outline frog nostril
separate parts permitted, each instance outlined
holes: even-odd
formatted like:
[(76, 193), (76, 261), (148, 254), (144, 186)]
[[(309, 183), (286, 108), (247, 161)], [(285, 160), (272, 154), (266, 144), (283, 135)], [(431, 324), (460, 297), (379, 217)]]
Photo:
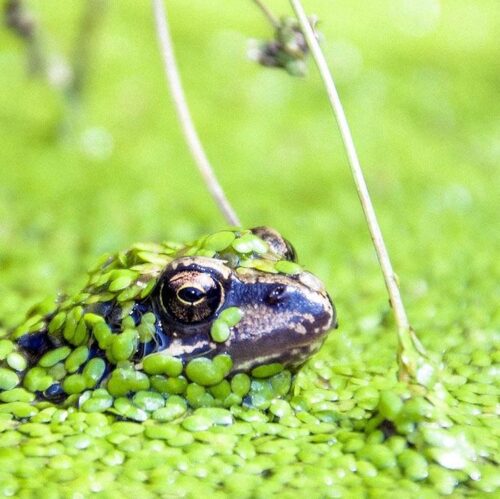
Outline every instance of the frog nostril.
[(283, 302), (286, 296), (286, 286), (282, 285), (277, 285), (269, 292), (266, 298), (267, 303), (271, 305), (275, 305), (279, 303)]

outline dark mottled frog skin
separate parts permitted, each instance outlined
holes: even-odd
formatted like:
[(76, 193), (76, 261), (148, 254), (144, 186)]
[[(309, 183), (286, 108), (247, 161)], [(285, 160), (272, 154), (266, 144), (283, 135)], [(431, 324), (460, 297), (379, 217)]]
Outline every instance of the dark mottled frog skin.
[[(204, 385), (212, 385), (239, 372), (251, 373), (263, 365), (279, 365), (293, 369), (299, 366), (320, 348), (329, 330), (336, 325), (335, 309), (321, 282), (297, 264), (293, 247), (273, 229), (262, 227), (249, 230), (228, 230), (207, 236), (189, 245), (169, 244), (137, 244), (129, 250), (107, 258), (90, 273), (88, 283), (81, 293), (61, 301), (52, 311), (32, 310), (25, 322), (0, 343), (0, 390), (26, 390), (40, 398), (58, 402), (77, 399), (85, 391), (107, 388), (113, 397), (125, 396), (139, 389), (151, 389), (150, 377), (183, 378)], [(202, 374), (203, 361), (212, 373)]]

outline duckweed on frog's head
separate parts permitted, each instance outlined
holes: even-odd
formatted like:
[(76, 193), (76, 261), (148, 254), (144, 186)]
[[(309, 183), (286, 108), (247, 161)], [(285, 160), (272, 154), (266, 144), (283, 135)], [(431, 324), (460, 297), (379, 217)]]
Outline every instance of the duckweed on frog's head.
[[(231, 394), (223, 380), (238, 373), (250, 373), (257, 378), (273, 377), (284, 368), (295, 369), (319, 349), (328, 331), (336, 322), (333, 305), (321, 282), (298, 265), (291, 245), (272, 229), (260, 227), (252, 230), (226, 230), (200, 239), (189, 245), (169, 244), (137, 244), (127, 251), (107, 258), (91, 271), (87, 285), (80, 293), (59, 303), (53, 310), (40, 306), (30, 311), (25, 322), (0, 343), (0, 394), (2, 401), (27, 402), (30, 394), (57, 402), (77, 402), (99, 410), (106, 410), (117, 400), (128, 406), (127, 397), (145, 391), (179, 395), (185, 394), (188, 400), (203, 398), (204, 386), (227, 398)], [(242, 393), (227, 401), (241, 402)]]

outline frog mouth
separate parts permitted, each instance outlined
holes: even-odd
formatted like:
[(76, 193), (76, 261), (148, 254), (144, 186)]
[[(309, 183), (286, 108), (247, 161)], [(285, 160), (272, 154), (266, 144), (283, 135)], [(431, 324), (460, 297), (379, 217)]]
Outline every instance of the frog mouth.
[(231, 355), (235, 371), (246, 371), (262, 364), (280, 362), (283, 366), (295, 368), (299, 366), (319, 350), (326, 338), (328, 333), (336, 324), (335, 310), (326, 292), (316, 307), (308, 301), (309, 310), (293, 311), (282, 310), (274, 319), (269, 319), (269, 306), (265, 304), (253, 304), (244, 310), (244, 319), (236, 326), (230, 339), (222, 348), (225, 352)]
[(261, 275), (245, 276), (244, 282), (238, 280), (233, 284), (229, 295), (234, 302), (227, 303), (226, 306), (238, 306), (244, 317), (232, 329), (230, 338), (218, 348), (218, 353), (228, 353), (233, 359), (233, 371), (247, 371), (259, 365), (270, 363), (279, 363), (287, 367), (297, 367), (318, 351), (325, 340), (328, 332), (337, 325), (335, 308), (321, 281), (309, 272), (301, 272), (295, 276), (273, 275)]
[(289, 369), (294, 370), (301, 366), (313, 355), (318, 352), (324, 342), (325, 337), (315, 342), (300, 346), (295, 346), (287, 350), (267, 354), (249, 359), (245, 361), (241, 360), (234, 365), (233, 370), (236, 372), (248, 371), (256, 367), (268, 364), (278, 363)]

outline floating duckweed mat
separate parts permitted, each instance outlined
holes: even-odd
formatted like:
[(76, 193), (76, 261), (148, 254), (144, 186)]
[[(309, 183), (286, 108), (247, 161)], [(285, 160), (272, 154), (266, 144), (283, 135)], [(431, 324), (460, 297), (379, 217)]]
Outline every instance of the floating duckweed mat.
[[(61, 301), (56, 309), (48, 302), (31, 308), (26, 321), (10, 332), (0, 329), (0, 493), (8, 497), (84, 497), (91, 494), (107, 496), (253, 497), (295, 496), (306, 488), (310, 497), (381, 497), (495, 494), (500, 484), (498, 438), (498, 366), (500, 358), (494, 336), (487, 331), (451, 332), (446, 344), (451, 345), (440, 361), (434, 384), (429, 390), (397, 381), (393, 329), (377, 320), (377, 338), (374, 342), (373, 323), (354, 349), (348, 336), (333, 331), (319, 354), (294, 374), (278, 362), (254, 366), (249, 373), (232, 371), (234, 358), (219, 352), (211, 358), (198, 357), (183, 363), (181, 359), (137, 348), (158, 342), (157, 318), (146, 306), (145, 300), (158, 289), (148, 283), (163, 282), (162, 270), (168, 261), (223, 256), (242, 276), (257, 269), (280, 279), (301, 278), (301, 266), (282, 257), (295, 254), (273, 230), (271, 241), (282, 247), (283, 255), (249, 231), (223, 231), (187, 246), (137, 244), (132, 250), (104, 260), (91, 274), (83, 291)], [(232, 328), (240, 325), (246, 309), (232, 306), (220, 312), (209, 331), (214, 345), (223, 345)], [(110, 301), (119, 305), (116, 317), (108, 312)], [(58, 342), (46, 345), (51, 334)], [(114, 333), (104, 319), (115, 325)]]
[(179, 415), (167, 423), (150, 418), (140, 423), (100, 413), (92, 413), (40, 403), (25, 418), (14, 417), (9, 404), (0, 405), (0, 492), (5, 496), (28, 497), (74, 497), (91, 494), (103, 497), (153, 497), (157, 495), (196, 497), (269, 497), (273, 495), (291, 497), (306, 489), (311, 497), (375, 497), (461, 495), (492, 493), (499, 487), (497, 436), (499, 428), (495, 413), (498, 401), (498, 386), (491, 382), (498, 367), (499, 355), (488, 342), (474, 342), (451, 349), (444, 358), (450, 368), (442, 380), (455, 402), (447, 417), (423, 397), (411, 395), (407, 386), (396, 382), (395, 370), (351, 364), (338, 365), (323, 359), (312, 359), (294, 379), (291, 394), (273, 392), (272, 385), (283, 386), (282, 373), (264, 380), (252, 379), (254, 396), (250, 404), (226, 408), (210, 406), (187, 410), (182, 398), (174, 395), (166, 398), (164, 407)]
[[(0, 492), (5, 496), (28, 497), (72, 497), (93, 494), (114, 497), (169, 495), (193, 497), (208, 496), (262, 497), (295, 495), (306, 487), (312, 497), (369, 497), (458, 495), (495, 492), (500, 484), (498, 469), (498, 363), (500, 359), (491, 334), (475, 334), (451, 347), (437, 363), (442, 365), (430, 390), (397, 381), (392, 330), (380, 329), (380, 341), (370, 346), (371, 334), (366, 334), (363, 359), (356, 360), (356, 348), (350, 352), (345, 336), (332, 332), (323, 350), (295, 374), (278, 362), (255, 366), (248, 372), (232, 373), (233, 359), (226, 354), (184, 360), (159, 353), (138, 352), (139, 345), (160, 342), (155, 324), (162, 321), (146, 307), (146, 299), (158, 289), (148, 283), (163, 282), (162, 270), (169, 261), (211, 256), (216, 263), (221, 256), (244, 276), (255, 267), (282, 280), (301, 273), (301, 267), (249, 231), (234, 230), (217, 233), (186, 246), (137, 244), (131, 250), (104, 259), (90, 275), (86, 287), (71, 298), (63, 298), (56, 309), (47, 302), (32, 308), (26, 321), (10, 332), (0, 330)], [(221, 311), (210, 330), (214, 345), (221, 345), (246, 312), (234, 305)], [(294, 251), (272, 230), (259, 228), (286, 254), (292, 259)], [(104, 316), (116, 327), (113, 333)], [(100, 303), (115, 303), (111, 308)]]
[[(191, 0), (189, 9), (197, 15), (186, 15), (185, 2), (172, 2), (172, 19), (188, 97), (229, 196), (247, 223), (270, 223), (291, 237), (304, 263), (322, 278), (338, 304), (340, 327), (296, 377), (292, 394), (268, 402), (265, 389), (257, 407), (190, 409), (171, 395), (172, 420), (123, 421), (114, 416), (39, 405), (36, 414), (19, 418), (7, 412), (0, 415), (0, 494), (18, 497), (204, 497), (377, 497), (497, 497), (498, 435), (494, 411), (498, 402), (498, 257), (498, 118), (499, 2), (364, 2), (360, 13), (359, 2), (319, 0), (315, 2), (346, 108), (370, 176), (369, 181), (408, 304), (410, 317), (429, 352), (443, 352), (448, 374), (443, 379), (454, 400), (447, 404), (446, 418), (420, 398), (404, 400), (408, 389), (395, 382), (396, 331), (383, 316), (388, 306), (344, 158), (326, 123), (324, 95), (314, 80), (301, 82), (253, 67), (241, 56), (248, 36), (265, 36), (261, 18), (248, 1), (248, 15), (242, 13), (245, 2), (225, 2), (223, 10), (204, 0)], [(114, 2), (90, 74), (83, 121), (73, 146), (55, 137), (64, 110), (51, 89), (26, 77), (24, 53), (12, 35), (0, 29), (2, 76), (0, 158), (0, 327), (13, 328), (33, 302), (58, 289), (82, 289), (78, 280), (99, 253), (126, 247), (136, 240), (188, 240), (220, 227), (220, 220), (188, 161), (184, 144), (165, 135), (179, 126), (170, 112), (159, 109), (166, 92), (149, 13), (139, 1)], [(81, 3), (46, 0), (35, 4), (53, 42), (72, 38)]]

